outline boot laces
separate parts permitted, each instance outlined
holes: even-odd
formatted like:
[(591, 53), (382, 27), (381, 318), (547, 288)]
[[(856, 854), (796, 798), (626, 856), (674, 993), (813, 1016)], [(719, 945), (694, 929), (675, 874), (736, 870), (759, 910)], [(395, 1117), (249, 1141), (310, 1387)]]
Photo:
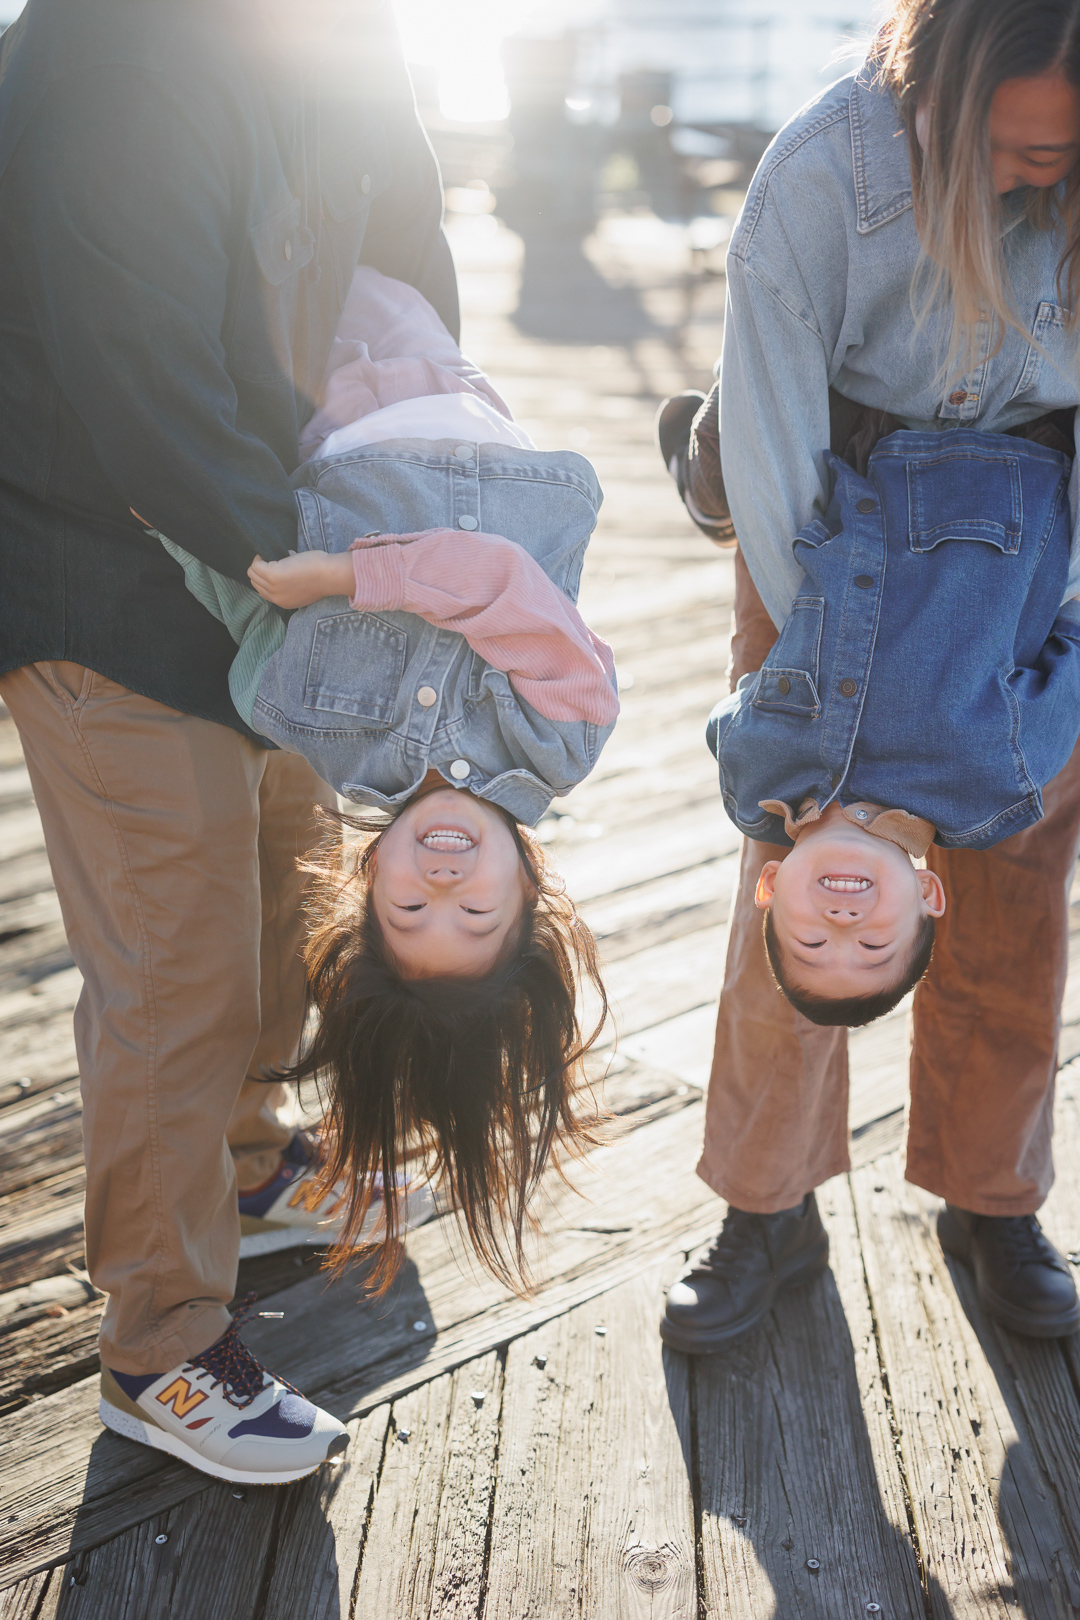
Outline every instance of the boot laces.
[(737, 1276), (750, 1265), (763, 1246), (764, 1238), (760, 1219), (749, 1213), (729, 1207), (720, 1232), (701, 1261), (694, 1269), (695, 1273)]
[[(239, 1336), (239, 1328), (250, 1317), (258, 1295), (251, 1293), (245, 1298), (224, 1335), (206, 1350), (191, 1358), (185, 1366), (211, 1374), (211, 1390), (221, 1384), (224, 1398), (237, 1409), (247, 1408), (265, 1390), (267, 1378), (273, 1378), (255, 1357)], [(300, 1394), (295, 1386), (278, 1377), (277, 1382), (293, 1393)]]
[(1012, 1262), (1018, 1267), (1033, 1263), (1054, 1264), (1054, 1256), (1048, 1252), (1047, 1242), (1034, 1214), (1009, 1218), (1001, 1222), (998, 1229), (1001, 1243)]

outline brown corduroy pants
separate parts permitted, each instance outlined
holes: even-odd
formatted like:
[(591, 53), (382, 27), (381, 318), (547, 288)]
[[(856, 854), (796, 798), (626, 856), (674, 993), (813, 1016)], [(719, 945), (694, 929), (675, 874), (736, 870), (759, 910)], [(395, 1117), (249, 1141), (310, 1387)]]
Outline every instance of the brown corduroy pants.
[[(1080, 745), (1066, 767), (1044, 791), (1045, 818), (988, 851), (929, 851), (928, 864), (943, 878), (948, 909), (938, 925), (933, 964), (915, 994), (906, 1179), (963, 1208), (990, 1216), (1036, 1211), (1052, 1186), (1052, 1111), (1061, 1005), (1067, 969), (1069, 892), (1080, 843)], [(769, 971), (754, 894), (761, 866), (785, 850), (747, 840), (732, 909), (699, 1175), (721, 1196), (740, 1209), (765, 1214), (794, 1206), (806, 1192), (848, 1167), (848, 1084), (846, 1030), (817, 1027), (797, 1013), (777, 990)], [(732, 680), (760, 667), (777, 635), (741, 557), (737, 555)]]
[(229, 1324), (239, 1245), (238, 1186), (254, 1186), (274, 1173), (294, 1128), (279, 1117), (285, 1089), (248, 1078), (294, 1057), (304, 1016), (301, 881), (295, 863), (314, 843), (313, 804), (332, 802), (329, 790), (298, 756), (266, 751), (224, 726), (174, 711), (76, 664), (55, 662), (27, 666), (0, 677), (0, 692), (19, 728), (72, 953), (85, 983), (74, 1016), (84, 1109), (86, 1255), (91, 1279), (109, 1296), (101, 1332), (102, 1360), (116, 1370), (135, 1374), (165, 1371), (211, 1344)]

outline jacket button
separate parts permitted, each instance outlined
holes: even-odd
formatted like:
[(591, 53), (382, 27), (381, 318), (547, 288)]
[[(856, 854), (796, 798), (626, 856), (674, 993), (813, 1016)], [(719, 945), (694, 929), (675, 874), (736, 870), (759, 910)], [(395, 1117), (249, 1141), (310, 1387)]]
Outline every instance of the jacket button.
[[(968, 393), (963, 389), (959, 389), (952, 392), (948, 397), (949, 403), (955, 405), (960, 405), (966, 402), (969, 397)], [(976, 398), (973, 394), (970, 398)]]
[(877, 502), (870, 498), (862, 498), (856, 504), (856, 511), (865, 514), (873, 512), (877, 509)]
[(293, 254), (293, 247), (291, 239), (286, 239), (283, 247), (283, 251), (286, 261), (291, 261)]
[(367, 195), (371, 192), (372, 183), (370, 175), (364, 174), (360, 181), (360, 189), (362, 194)]
[(470, 775), (471, 767), (467, 761), (459, 759), (452, 762), (450, 766), (450, 773), (451, 777), (458, 781), (462, 781)]
[(787, 695), (790, 691), (790, 680), (785, 676), (781, 676), (778, 681), (778, 690), (783, 695)]
[(455, 449), (454, 454), (458, 459), (465, 460), (471, 460), (473, 457), (473, 449), (471, 445), (463, 444), (459, 444)]
[(432, 706), (436, 703), (438, 694), (435, 689), (430, 686), (426, 685), (418, 689), (416, 696), (419, 704), (423, 707), (428, 708)]
[(864, 590), (872, 588), (874, 584), (874, 578), (869, 575), (860, 575), (855, 577), (854, 582), (855, 586)]
[(840, 682), (839, 688), (840, 693), (846, 697), (850, 697), (856, 694), (858, 690), (858, 683), (854, 680), (850, 678), (846, 678)]
[(473, 531), (479, 527), (477, 517), (467, 515), (458, 518), (458, 527), (463, 530)]

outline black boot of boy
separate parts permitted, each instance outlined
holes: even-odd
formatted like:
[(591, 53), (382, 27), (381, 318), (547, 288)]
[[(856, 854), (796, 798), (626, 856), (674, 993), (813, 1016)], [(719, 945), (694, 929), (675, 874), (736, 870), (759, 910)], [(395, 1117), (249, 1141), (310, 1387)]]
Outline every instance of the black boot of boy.
[(753, 1214), (730, 1207), (720, 1233), (707, 1254), (670, 1288), (660, 1330), (664, 1344), (688, 1354), (704, 1354), (719, 1350), (750, 1330), (767, 1314), (778, 1294), (786, 1288), (816, 1279), (828, 1264), (829, 1244), (812, 1191), (794, 1208), (768, 1215)]
[(1042, 1231), (1035, 1215), (1000, 1217), (980, 1215), (947, 1204), (938, 1212), (937, 1231), (942, 1250), (973, 1269), (979, 1298), (991, 1317), (1021, 1335), (1036, 1337), (1061, 1337), (1080, 1330), (1080, 1304), (1069, 1266)]

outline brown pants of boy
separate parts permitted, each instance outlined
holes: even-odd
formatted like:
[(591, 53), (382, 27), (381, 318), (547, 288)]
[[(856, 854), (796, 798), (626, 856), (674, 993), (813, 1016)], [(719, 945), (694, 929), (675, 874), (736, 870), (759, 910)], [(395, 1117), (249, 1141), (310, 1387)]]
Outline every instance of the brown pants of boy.
[(251, 1187), (273, 1175), (294, 1129), (279, 1117), (285, 1089), (248, 1078), (295, 1055), (304, 1013), (300, 879), (295, 862), (314, 845), (313, 803), (330, 803), (329, 791), (303, 759), (264, 750), (223, 725), (176, 712), (76, 664), (56, 662), (26, 666), (0, 678), (0, 692), (19, 728), (72, 954), (85, 982), (74, 1016), (84, 1110), (86, 1255), (90, 1278), (109, 1296), (101, 1333), (102, 1360), (115, 1370), (135, 1374), (165, 1371), (211, 1344), (229, 1326), (228, 1304), (235, 1291), (239, 1238), (237, 1185)]
[[(941, 876), (948, 897), (929, 973), (915, 993), (906, 1179), (967, 1210), (989, 1215), (1015, 1215), (1036, 1211), (1052, 1186), (1052, 1111), (1061, 1005), (1067, 972), (1068, 898), (1080, 842), (1080, 748), (1044, 792), (1045, 818), (986, 852), (930, 850), (927, 863)], [(794, 1206), (811, 1189), (848, 1167), (848, 1080), (846, 1030), (817, 1027), (796, 1012), (776, 988), (769, 971), (754, 894), (761, 865), (786, 851), (747, 840), (732, 912), (699, 1175), (721, 1196), (744, 1211), (769, 1213)], [(777, 636), (742, 559), (737, 555), (732, 680), (760, 667)]]

